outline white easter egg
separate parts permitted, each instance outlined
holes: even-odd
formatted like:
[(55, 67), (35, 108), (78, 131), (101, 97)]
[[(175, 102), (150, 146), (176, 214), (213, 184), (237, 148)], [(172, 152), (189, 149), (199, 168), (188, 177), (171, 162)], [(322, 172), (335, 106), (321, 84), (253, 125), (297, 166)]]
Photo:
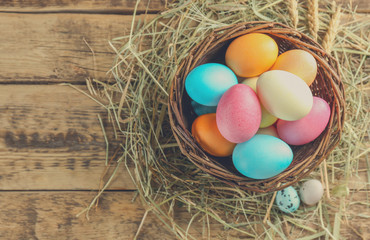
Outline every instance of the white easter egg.
[(303, 183), (300, 189), (300, 197), (302, 202), (308, 205), (313, 205), (319, 202), (323, 195), (324, 191), (321, 182), (315, 179), (311, 179)]

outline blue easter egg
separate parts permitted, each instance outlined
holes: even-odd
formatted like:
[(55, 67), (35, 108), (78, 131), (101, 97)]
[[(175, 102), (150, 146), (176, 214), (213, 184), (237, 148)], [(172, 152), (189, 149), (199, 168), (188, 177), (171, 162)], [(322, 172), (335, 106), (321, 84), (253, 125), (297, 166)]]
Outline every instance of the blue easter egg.
[(190, 98), (200, 104), (208, 106), (217, 106), (218, 102), (225, 91), (226, 91), (232, 86), (238, 83), (237, 77), (236, 76), (231, 69), (224, 65), (216, 63), (208, 63), (199, 66), (195, 68), (190, 72), (186, 78), (185, 83), (185, 88)]
[(216, 113), (217, 106), (206, 106), (198, 103), (193, 100), (192, 99), (191, 104), (193, 108), (195, 113), (199, 116), (210, 113)]
[(295, 211), (299, 208), (300, 203), (300, 199), (296, 190), (291, 186), (288, 187), (278, 192), (277, 191), (275, 202), (281, 211), (285, 212), (286, 213), (291, 213)]
[(266, 179), (277, 175), (285, 170), (291, 163), (293, 159), (293, 153), (289, 145), (280, 139), (270, 135), (255, 134), (249, 141), (237, 144), (233, 152), (232, 158), (234, 166), (239, 172), (247, 177), (255, 179)]

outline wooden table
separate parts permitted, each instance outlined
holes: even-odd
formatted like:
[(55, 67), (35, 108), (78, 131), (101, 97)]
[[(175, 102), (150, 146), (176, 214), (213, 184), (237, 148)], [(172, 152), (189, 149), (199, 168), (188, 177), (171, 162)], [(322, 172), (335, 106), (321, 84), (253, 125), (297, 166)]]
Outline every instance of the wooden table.
[[(81, 0), (76, 1), (64, 0), (60, 1), (11, 0), (0, 2), (0, 108), (0, 210), (0, 239), (132, 239), (138, 228), (145, 211), (139, 201), (132, 201), (135, 195), (135, 187), (123, 166), (102, 198), (98, 208), (91, 211), (89, 221), (84, 217), (76, 217), (90, 202), (99, 188), (99, 180), (105, 169), (105, 143), (97, 115), (105, 116), (105, 110), (75, 89), (60, 83), (71, 83), (82, 91), (86, 91), (85, 82), (87, 78), (105, 79), (107, 70), (111, 67), (114, 54), (107, 41), (113, 38), (127, 34), (130, 29), (133, 11), (136, 1), (130, 0), (106, 1), (100, 0), (93, 1)], [(139, 235), (139, 239), (174, 239), (173, 235), (150, 213)], [(151, 0), (147, 14), (153, 16), (166, 6), (163, 0)], [(139, 5), (138, 13), (145, 13), (148, 2), (143, 0)], [(366, 1), (359, 1), (361, 11), (369, 11)], [(97, 68), (94, 68), (92, 53), (88, 45), (93, 49), (96, 56)]]

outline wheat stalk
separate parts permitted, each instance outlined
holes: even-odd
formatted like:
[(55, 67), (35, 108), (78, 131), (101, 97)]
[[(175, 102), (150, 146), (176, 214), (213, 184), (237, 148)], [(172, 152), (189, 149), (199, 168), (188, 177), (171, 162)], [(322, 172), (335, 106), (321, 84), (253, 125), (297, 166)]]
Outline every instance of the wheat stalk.
[(315, 40), (317, 40), (319, 28), (318, 6), (318, 0), (307, 0), (308, 2), (308, 13), (307, 17), (308, 21), (310, 35), (311, 34)]
[(297, 28), (298, 23), (299, 19), (298, 12), (298, 4), (297, 0), (288, 0), (288, 9), (290, 18), (293, 24), (293, 27), (296, 28)]
[(333, 1), (332, 6), (332, 8), (334, 12), (329, 23), (328, 29), (322, 43), (323, 48), (329, 53), (330, 53), (334, 43), (335, 37), (337, 35), (339, 28), (340, 19), (341, 15), (341, 7), (336, 5), (335, 1)]

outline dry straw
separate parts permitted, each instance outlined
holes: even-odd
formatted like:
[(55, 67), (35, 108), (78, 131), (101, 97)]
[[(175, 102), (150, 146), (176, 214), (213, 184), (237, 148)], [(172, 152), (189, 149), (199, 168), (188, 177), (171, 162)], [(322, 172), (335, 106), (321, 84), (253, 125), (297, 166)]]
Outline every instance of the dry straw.
[[(109, 73), (112, 79), (104, 81), (97, 79), (88, 81), (91, 94), (84, 93), (107, 110), (106, 119), (112, 124), (112, 128), (102, 128), (106, 134), (113, 137), (108, 137), (110, 149), (117, 149), (114, 154), (110, 154), (101, 189), (85, 212), (96, 205), (97, 201), (114, 177), (114, 173), (124, 164), (137, 187), (138, 196), (147, 210), (143, 217), (136, 236), (140, 237), (140, 232), (146, 225), (147, 216), (154, 213), (163, 224), (179, 239), (226, 239), (230, 238), (271, 239), (308, 239), (325, 238), (342, 239), (342, 237), (353, 238), (353, 230), (348, 237), (343, 229), (350, 229), (356, 221), (359, 226), (370, 217), (367, 213), (360, 213), (350, 210), (354, 207), (367, 206), (363, 198), (348, 203), (348, 199), (357, 197), (353, 190), (353, 177), (367, 172), (361, 163), (368, 152), (368, 146), (364, 143), (368, 136), (369, 122), (369, 101), (364, 91), (369, 90), (368, 59), (369, 54), (368, 37), (369, 21), (364, 21), (350, 9), (343, 9), (344, 14), (348, 15), (347, 23), (342, 25), (332, 45), (332, 56), (338, 61), (340, 74), (345, 87), (347, 118), (343, 127), (343, 135), (340, 144), (327, 158), (322, 176), (327, 179), (331, 194), (331, 200), (325, 198), (316, 206), (311, 207), (301, 206), (296, 213), (289, 215), (281, 214), (272, 202), (273, 193), (258, 193), (245, 191), (222, 182), (201, 170), (181, 154), (178, 144), (172, 133), (168, 116), (168, 99), (172, 82), (181, 63), (189, 54), (189, 50), (208, 36), (216, 29), (244, 22), (259, 21), (277, 22), (287, 24), (292, 22), (286, 4), (282, 0), (250, 1), (180, 1), (167, 4), (169, 9), (154, 17), (135, 17), (129, 35), (116, 38), (109, 43), (117, 55)], [(323, 9), (314, 12), (319, 13), (322, 30), (327, 31), (332, 14), (325, 6), (330, 6), (329, 2), (322, 2)], [(298, 22), (297, 29), (307, 34), (307, 20)], [(300, 4), (297, 11), (304, 14), (301, 18), (305, 18), (309, 9), (306, 4)], [(361, 192), (368, 192), (368, 183), (359, 182)], [(310, 174), (310, 178), (320, 178), (320, 170), (316, 169)], [(312, 28), (317, 33), (318, 21)], [(356, 230), (361, 237), (362, 231)]]

